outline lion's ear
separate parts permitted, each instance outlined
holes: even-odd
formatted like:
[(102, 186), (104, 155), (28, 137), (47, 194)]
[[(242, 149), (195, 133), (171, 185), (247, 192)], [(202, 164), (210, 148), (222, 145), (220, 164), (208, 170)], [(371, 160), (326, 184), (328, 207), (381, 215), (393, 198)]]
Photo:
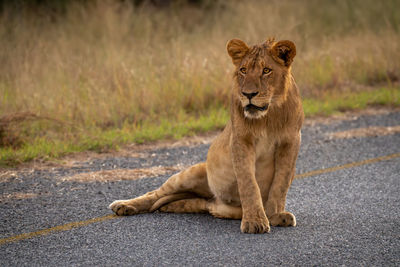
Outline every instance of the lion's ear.
[(271, 54), (275, 61), (285, 66), (290, 66), (296, 54), (296, 48), (294, 43), (288, 40), (284, 40), (278, 42), (273, 45), (270, 49)]
[(232, 59), (234, 65), (238, 66), (243, 58), (247, 53), (249, 50), (248, 45), (247, 47), (246, 43), (241, 40), (237, 39), (231, 39), (227, 44), (227, 49), (228, 53)]

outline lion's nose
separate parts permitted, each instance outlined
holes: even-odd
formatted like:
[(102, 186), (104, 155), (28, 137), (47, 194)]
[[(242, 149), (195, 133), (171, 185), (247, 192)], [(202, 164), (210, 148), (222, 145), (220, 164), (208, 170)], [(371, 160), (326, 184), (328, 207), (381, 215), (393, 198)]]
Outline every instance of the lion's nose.
[(258, 94), (258, 92), (247, 93), (243, 92), (241, 93), (248, 98), (250, 100)]

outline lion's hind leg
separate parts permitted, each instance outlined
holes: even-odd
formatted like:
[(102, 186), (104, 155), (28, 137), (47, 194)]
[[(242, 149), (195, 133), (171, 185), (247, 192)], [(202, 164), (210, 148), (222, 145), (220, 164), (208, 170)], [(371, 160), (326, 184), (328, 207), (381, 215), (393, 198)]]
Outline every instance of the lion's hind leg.
[(193, 198), (194, 196), (198, 196), (206, 198), (211, 198), (212, 194), (208, 186), (206, 168), (206, 163), (199, 163), (185, 170), (170, 177), (160, 188), (133, 199), (113, 201), (109, 207), (118, 215), (132, 215), (140, 213), (152, 212), (162, 205), (172, 201), (189, 198)]
[(242, 207), (231, 206), (215, 200), (209, 200), (202, 198), (191, 198), (189, 199), (184, 199), (168, 203), (159, 209), (162, 212), (187, 213), (209, 213), (215, 217), (219, 218), (228, 219), (242, 219)]
[(269, 218), (269, 219), (271, 226), (280, 226), (285, 227), (292, 226), (296, 226), (296, 219), (294, 215), (292, 213), (285, 211), (286, 212), (282, 212), (274, 214), (270, 217)]
[(133, 199), (123, 200), (117, 200), (113, 202), (109, 205), (109, 208), (113, 210), (117, 215), (122, 216), (127, 216), (142, 213), (148, 212), (150, 208), (153, 204), (158, 198), (157, 194), (155, 190)]
[(202, 198), (192, 198), (188, 199), (184, 199), (171, 202), (163, 206), (159, 209), (162, 212), (185, 213), (207, 213), (208, 211), (208, 202), (206, 199)]
[(216, 200), (212, 202), (208, 205), (208, 207), (209, 213), (213, 215), (214, 217), (226, 219), (242, 219), (242, 207), (240, 206), (233, 206), (229, 205), (217, 200)]

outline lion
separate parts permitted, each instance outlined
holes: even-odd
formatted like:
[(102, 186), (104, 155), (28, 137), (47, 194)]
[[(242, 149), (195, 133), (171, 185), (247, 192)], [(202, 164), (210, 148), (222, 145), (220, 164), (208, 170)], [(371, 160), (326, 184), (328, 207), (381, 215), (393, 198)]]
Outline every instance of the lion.
[(290, 212), (285, 210), (286, 196), (295, 174), (295, 167), (301, 140), (301, 128), (304, 117), (299, 91), (291, 72), (291, 65), (296, 54), (295, 44), (289, 40), (277, 41), (271, 38), (263, 43), (251, 46), (238, 39), (232, 39), (227, 44), (227, 51), (235, 67), (231, 97), (230, 120), (222, 132), (213, 141), (208, 152), (206, 162), (197, 164), (172, 176), (160, 187), (139, 197), (127, 200), (116, 200), (109, 207), (118, 215), (130, 215), (156, 211), (182, 213), (209, 213), (217, 218), (241, 219), (241, 233), (266, 233), (270, 231), (270, 226), (296, 226), (296, 217)]

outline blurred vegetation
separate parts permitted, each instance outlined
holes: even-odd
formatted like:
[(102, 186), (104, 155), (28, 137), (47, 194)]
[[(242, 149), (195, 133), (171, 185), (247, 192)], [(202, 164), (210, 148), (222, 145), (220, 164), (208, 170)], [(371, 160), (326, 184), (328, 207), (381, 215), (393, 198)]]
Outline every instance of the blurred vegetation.
[[(225, 49), (226, 41), (238, 37), (249, 43), (261, 42), (270, 36), (295, 41), (298, 52), (293, 67), (293, 72), (305, 100), (306, 114), (328, 114), (338, 110), (361, 108), (368, 104), (399, 105), (394, 97), (398, 97), (400, 70), (400, 1), (394, 0), (379, 1), (371, 0), (242, 1), (172, 0), (167, 1), (113, 0), (94, 1), (72, 0), (0, 0), (0, 164), (10, 164), (35, 158), (56, 157), (66, 153), (88, 149), (99, 150), (114, 148), (121, 144), (181, 136), (223, 127), (228, 116), (229, 94), (233, 67)], [(365, 101), (365, 95), (372, 97), (382, 92), (390, 96), (377, 101)], [(324, 105), (330, 99), (347, 105)], [(352, 100), (347, 102), (339, 100), (350, 95)], [(25, 120), (23, 114), (30, 114)]]

